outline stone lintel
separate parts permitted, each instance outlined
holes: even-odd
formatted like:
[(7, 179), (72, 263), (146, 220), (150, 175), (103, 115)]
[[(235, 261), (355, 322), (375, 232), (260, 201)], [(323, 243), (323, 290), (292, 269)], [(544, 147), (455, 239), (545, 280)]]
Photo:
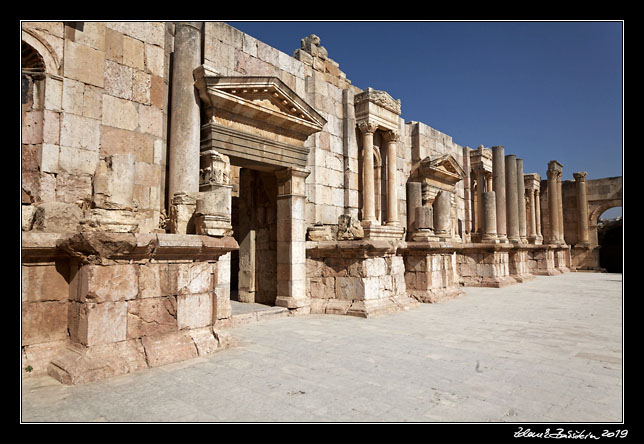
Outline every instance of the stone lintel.
[(379, 239), (363, 239), (359, 240), (331, 241), (306, 241), (306, 253), (307, 257), (315, 258), (336, 257), (341, 257), (364, 258), (390, 256), (396, 254), (396, 251), (401, 243), (400, 241)]
[(230, 236), (219, 238), (197, 235), (187, 235), (156, 233), (144, 234), (89, 232), (61, 235), (54, 233), (40, 236), (44, 233), (34, 233), (24, 232), (23, 237), (23, 257), (32, 258), (75, 258), (85, 263), (102, 263), (113, 261), (146, 260), (152, 259), (169, 260), (180, 259), (203, 260), (215, 260), (230, 251), (238, 249), (238, 243)]

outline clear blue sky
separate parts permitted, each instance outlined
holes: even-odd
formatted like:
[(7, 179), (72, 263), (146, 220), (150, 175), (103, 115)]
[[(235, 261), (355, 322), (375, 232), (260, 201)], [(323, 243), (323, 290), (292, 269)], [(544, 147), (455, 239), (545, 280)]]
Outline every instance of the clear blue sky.
[[(504, 145), (506, 154), (514, 154), (523, 159), (525, 173), (537, 172), (545, 179), (548, 161), (555, 159), (564, 165), (564, 180), (571, 180), (573, 172), (588, 171), (588, 179), (622, 176), (623, 162), (623, 23), (619, 21), (495, 22), (490, 21), (462, 22), (353, 22), (258, 21), (254, 22), (227, 22), (232, 26), (290, 55), (300, 47), (300, 39), (310, 34), (319, 36), (323, 47), (356, 87), (384, 90), (402, 102), (402, 117), (407, 121), (420, 121), (452, 137), (455, 143), (470, 147)], [(621, 215), (621, 210), (614, 209), (612, 215)]]

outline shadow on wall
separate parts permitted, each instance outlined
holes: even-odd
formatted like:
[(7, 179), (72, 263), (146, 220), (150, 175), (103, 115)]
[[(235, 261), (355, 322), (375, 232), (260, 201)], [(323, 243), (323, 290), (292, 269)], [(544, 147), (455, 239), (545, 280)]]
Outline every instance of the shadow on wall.
[(598, 242), (600, 246), (600, 267), (604, 268), (607, 272), (616, 273), (622, 273), (623, 269), (623, 230), (622, 220), (605, 221), (598, 229)]

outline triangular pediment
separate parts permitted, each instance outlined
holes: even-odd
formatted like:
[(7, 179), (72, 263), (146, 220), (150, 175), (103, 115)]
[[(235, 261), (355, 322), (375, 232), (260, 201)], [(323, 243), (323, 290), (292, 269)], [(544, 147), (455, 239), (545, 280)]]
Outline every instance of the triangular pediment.
[(422, 178), (429, 178), (449, 183), (455, 183), (465, 178), (465, 172), (453, 156), (449, 154), (447, 154), (434, 158), (427, 157), (420, 161), (418, 172)]
[(233, 115), (237, 114), (247, 119), (253, 119), (265, 124), (289, 129), (296, 132), (308, 135), (320, 131), (326, 123), (325, 119), (307, 103), (277, 77), (251, 76), (210, 76), (204, 75), (197, 78), (196, 84), (201, 98), (206, 105), (229, 112)]

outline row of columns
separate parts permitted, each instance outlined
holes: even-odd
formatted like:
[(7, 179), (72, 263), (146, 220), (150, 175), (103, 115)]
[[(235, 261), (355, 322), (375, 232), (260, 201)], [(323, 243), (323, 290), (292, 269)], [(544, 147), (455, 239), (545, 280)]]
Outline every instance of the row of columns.
[(509, 242), (517, 244), (533, 243), (538, 244), (542, 238), (540, 220), (539, 189), (526, 189), (523, 166), (523, 159), (517, 159), (515, 154), (505, 155), (503, 146), (493, 146), (492, 151), (492, 164), (491, 185), (486, 177), (485, 183), (486, 191), (483, 191), (483, 172), (477, 172), (478, 192), (480, 205), (477, 214), (479, 220), (483, 222), (481, 241), (485, 243)]
[[(358, 127), (363, 135), (363, 160), (362, 164), (363, 188), (363, 207), (362, 222), (365, 224), (377, 224), (375, 213), (374, 165), (373, 138), (375, 132), (378, 128), (377, 124), (367, 121), (358, 123)], [(399, 132), (390, 130), (384, 133), (384, 138), (387, 143), (386, 169), (387, 173), (387, 179), (386, 183), (387, 191), (387, 206), (386, 225), (391, 226), (400, 226), (400, 221), (398, 207), (398, 196), (396, 175), (397, 171), (396, 159), (397, 155), (397, 146), (399, 139)]]

